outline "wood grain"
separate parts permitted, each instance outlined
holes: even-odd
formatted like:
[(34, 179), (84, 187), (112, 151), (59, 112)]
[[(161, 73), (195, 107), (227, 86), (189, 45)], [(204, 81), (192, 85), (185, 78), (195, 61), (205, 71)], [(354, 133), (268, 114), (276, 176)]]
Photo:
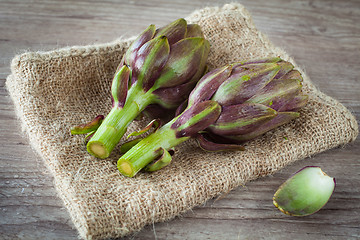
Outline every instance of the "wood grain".
[[(47, 0), (42, 1), (0, 0), (0, 132), (0, 239), (77, 239), (77, 233), (63, 204), (59, 199), (53, 186), (53, 179), (39, 157), (34, 153), (15, 116), (13, 105), (4, 86), (6, 77), (10, 72), (10, 61), (17, 54), (27, 51), (47, 50), (67, 46), (109, 42), (120, 37), (134, 36), (150, 23), (161, 25), (177, 18), (186, 16), (196, 9), (208, 6), (222, 6), (226, 0), (122, 1), (109, 0), (105, 1), (63, 1)], [(190, 211), (183, 215), (165, 223), (158, 223), (148, 226), (140, 232), (126, 238), (127, 239), (360, 239), (360, 157), (359, 139), (352, 143), (292, 164), (274, 175), (251, 182)], [(360, 1), (310, 0), (291, 1), (279, 0), (268, 1), (254, 0), (238, 1), (249, 9), (258, 28), (267, 35), (276, 45), (284, 48), (306, 71), (315, 84), (320, 90), (337, 99), (350, 109), (359, 120), (360, 116), (360, 24)], [(318, 165), (337, 180), (336, 191), (326, 206), (319, 213), (303, 218), (286, 217), (272, 205), (272, 196), (278, 186), (294, 172), (307, 165)]]

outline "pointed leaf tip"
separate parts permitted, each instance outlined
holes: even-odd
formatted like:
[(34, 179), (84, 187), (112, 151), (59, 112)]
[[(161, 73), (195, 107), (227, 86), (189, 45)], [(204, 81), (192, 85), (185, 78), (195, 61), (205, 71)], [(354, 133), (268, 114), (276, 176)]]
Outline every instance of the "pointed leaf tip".
[(187, 28), (186, 38), (193, 37), (200, 37), (204, 38), (204, 36), (200, 26), (197, 24), (189, 24), (188, 23)]
[(124, 58), (124, 62), (129, 66), (133, 66), (135, 59), (137, 51), (141, 48), (144, 44), (152, 39), (155, 33), (156, 29), (155, 25), (152, 24), (142, 32), (134, 41), (130, 46), (126, 52)]
[(181, 18), (172, 22), (167, 25), (156, 30), (156, 32), (155, 37), (159, 36), (164, 35), (168, 38), (169, 44), (172, 45), (180, 40), (185, 38), (187, 30), (187, 23), (185, 19)]

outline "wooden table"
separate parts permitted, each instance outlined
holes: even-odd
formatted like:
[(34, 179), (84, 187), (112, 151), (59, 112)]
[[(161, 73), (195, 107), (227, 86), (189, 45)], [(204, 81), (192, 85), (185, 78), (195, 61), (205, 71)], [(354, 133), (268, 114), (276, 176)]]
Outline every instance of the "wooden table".
[[(69, 216), (53, 186), (53, 180), (38, 155), (34, 153), (16, 118), (13, 105), (4, 86), (7, 75), (10, 74), (10, 61), (17, 54), (27, 51), (46, 50), (73, 45), (84, 45), (111, 41), (121, 36), (128, 37), (137, 34), (150, 23), (162, 25), (180, 17), (186, 16), (196, 9), (208, 6), (222, 6), (226, 0), (119, 1), (111, 0), (103, 1), (50, 1), (0, 0), (0, 128), (1, 132), (0, 143), (0, 239), (77, 239), (77, 235)], [(343, 147), (336, 148), (296, 163), (271, 176), (254, 181), (236, 189), (216, 200), (211, 201), (171, 221), (148, 226), (142, 231), (127, 238), (129, 239), (353, 239), (360, 238), (360, 139)], [(269, 36), (275, 45), (285, 48), (306, 71), (317, 87), (327, 94), (337, 99), (350, 109), (360, 119), (360, 1), (312, 0), (287, 1), (279, 0), (268, 1), (254, 0), (243, 0), (239, 1), (249, 9), (258, 28)], [(279, 212), (272, 204), (272, 196), (279, 185), (293, 173), (306, 165), (319, 165), (330, 175), (337, 178), (337, 188), (327, 205), (318, 213), (308, 217), (301, 218), (289, 217)]]

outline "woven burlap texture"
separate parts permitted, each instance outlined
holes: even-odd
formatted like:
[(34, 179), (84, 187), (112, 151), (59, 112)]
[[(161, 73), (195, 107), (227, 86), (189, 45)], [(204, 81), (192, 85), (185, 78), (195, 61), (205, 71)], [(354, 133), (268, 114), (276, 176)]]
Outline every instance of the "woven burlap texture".
[[(87, 239), (99, 239), (120, 237), (139, 230), (147, 224), (168, 220), (210, 199), (249, 181), (272, 173), (295, 161), (354, 140), (358, 133), (358, 126), (353, 116), (342, 104), (318, 91), (303, 71), (304, 83), (304, 91), (310, 95), (309, 103), (301, 112), (301, 117), (246, 144), (245, 152), (210, 153), (200, 150), (193, 139), (177, 147), (175, 156), (171, 165), (155, 173), (140, 173), (134, 178), (127, 178), (120, 175), (116, 167), (116, 161), (120, 155), (117, 148), (108, 159), (101, 160), (94, 158), (87, 153), (82, 136), (71, 136), (69, 130), (72, 126), (89, 121), (98, 114), (107, 114), (111, 108), (110, 89), (113, 74), (131, 40), (127, 39), (101, 45), (81, 46), (62, 49), (46, 52), (30, 52), (15, 57), (12, 62), (12, 74), (8, 77), (6, 85), (15, 105), (17, 114), (33, 148), (37, 151), (54, 176), (56, 189), (68, 210), (80, 236)], [(199, 10), (190, 15), (186, 20), (200, 25), (211, 44), (211, 50), (208, 61), (210, 69), (236, 61), (273, 56), (280, 56), (296, 65), (286, 52), (272, 45), (266, 37), (256, 29), (247, 10), (241, 4), (228, 4), (220, 8), (216, 7)], [(133, 123), (129, 128), (129, 132), (140, 129), (149, 119)]]

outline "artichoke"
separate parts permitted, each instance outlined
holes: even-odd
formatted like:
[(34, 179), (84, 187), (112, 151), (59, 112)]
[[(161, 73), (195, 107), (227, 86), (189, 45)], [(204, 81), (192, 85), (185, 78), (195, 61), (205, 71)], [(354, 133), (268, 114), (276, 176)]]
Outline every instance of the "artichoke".
[(168, 123), (140, 141), (136, 140), (133, 147), (118, 160), (118, 170), (126, 176), (132, 177), (140, 170), (145, 167), (152, 171), (160, 169), (170, 163), (171, 153), (168, 151), (178, 144), (190, 138), (196, 138), (203, 149), (211, 151), (230, 150), (244, 150), (240, 143), (259, 136), (268, 131), (299, 117), (298, 110), (306, 104), (308, 96), (302, 93), (302, 78), (299, 71), (294, 70), (294, 66), (278, 57), (235, 63), (213, 70), (202, 77), (191, 93), (187, 102), (187, 107), (183, 110), (185, 104), (180, 105), (177, 111), (178, 115)]
[[(88, 152), (97, 157), (102, 158), (108, 157), (112, 150), (119, 142), (126, 131), (129, 124), (142, 112), (147, 108), (153, 107), (152, 111), (164, 111), (164, 109), (173, 109), (186, 99), (193, 88), (206, 71), (206, 62), (209, 51), (209, 43), (204, 37), (199, 25), (193, 24), (189, 24), (183, 19), (179, 19), (157, 30), (154, 25), (150, 25), (143, 33), (138, 36), (128, 49), (116, 71), (111, 88), (113, 108), (96, 130), (84, 124), (76, 128), (75, 134), (85, 132), (78, 129), (85, 125), (88, 129), (92, 129), (91, 138), (87, 144), (87, 148)], [(159, 107), (154, 109), (154, 105)]]
[[(308, 96), (302, 93), (302, 78), (300, 72), (294, 69), (293, 65), (276, 57), (243, 63), (233, 64), (220, 69), (215, 70), (203, 77), (196, 89), (192, 92), (189, 98), (189, 104), (192, 105), (205, 100), (210, 100), (215, 101), (222, 106), (222, 111), (218, 119), (212, 124), (206, 128), (206, 132), (198, 134), (197, 138), (201, 146), (206, 150), (212, 151), (226, 149), (226, 145), (219, 145), (215, 142), (241, 143), (259, 136), (270, 130), (286, 123), (300, 116), (298, 110), (306, 104)], [(233, 148), (229, 144), (228, 147)]]

